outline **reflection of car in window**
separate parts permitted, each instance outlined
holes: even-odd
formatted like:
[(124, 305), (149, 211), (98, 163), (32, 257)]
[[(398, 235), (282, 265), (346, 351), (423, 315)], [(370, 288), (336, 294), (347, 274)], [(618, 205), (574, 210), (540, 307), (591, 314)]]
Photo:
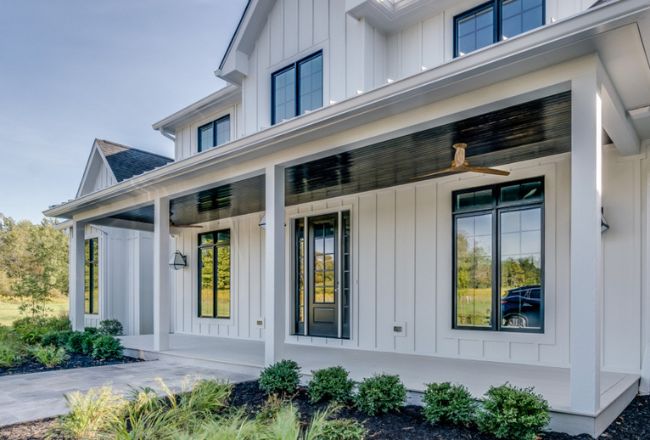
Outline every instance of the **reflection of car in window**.
[(541, 328), (541, 285), (530, 285), (516, 288), (507, 291), (506, 295), (501, 298), (501, 314), (504, 327), (531, 328)]

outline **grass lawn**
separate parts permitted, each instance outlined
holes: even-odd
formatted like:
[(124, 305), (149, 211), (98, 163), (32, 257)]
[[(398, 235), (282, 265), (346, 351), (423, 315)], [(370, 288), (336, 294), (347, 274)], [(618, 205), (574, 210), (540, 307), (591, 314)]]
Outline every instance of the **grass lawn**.
[[(21, 317), (19, 310), (20, 303), (6, 298), (0, 297), (0, 325), (11, 325), (13, 321)], [(53, 299), (53, 301), (47, 305), (47, 308), (51, 310), (50, 314), (57, 315), (68, 312), (68, 299), (64, 296), (58, 296)]]

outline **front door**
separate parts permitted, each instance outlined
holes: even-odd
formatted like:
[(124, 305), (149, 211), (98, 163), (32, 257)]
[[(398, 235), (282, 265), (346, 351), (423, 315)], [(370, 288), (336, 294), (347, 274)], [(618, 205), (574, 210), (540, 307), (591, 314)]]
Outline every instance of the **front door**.
[(339, 333), (338, 326), (339, 313), (338, 308), (339, 297), (338, 292), (338, 233), (338, 214), (328, 214), (309, 219), (309, 248), (313, 250), (309, 255), (308, 262), (309, 274), (308, 278), (309, 336), (337, 337)]

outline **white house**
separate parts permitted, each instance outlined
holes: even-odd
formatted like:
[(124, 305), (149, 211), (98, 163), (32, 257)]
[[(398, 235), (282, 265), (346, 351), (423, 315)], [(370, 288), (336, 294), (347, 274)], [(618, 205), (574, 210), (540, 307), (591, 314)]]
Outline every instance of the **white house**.
[[(463, 382), (478, 397), (490, 386), (508, 382), (537, 388), (552, 406), (552, 429), (599, 435), (639, 391), (650, 390), (650, 246), (648, 140), (650, 136), (650, 0), (250, 0), (216, 73), (230, 85), (154, 124), (154, 128), (175, 141), (175, 161), (141, 168), (123, 179), (110, 175), (111, 161), (97, 140), (77, 198), (48, 209), (45, 215), (71, 220), (71, 318), (75, 329), (92, 323), (83, 302), (91, 267), (99, 273), (99, 318), (119, 318), (127, 329), (124, 345), (144, 356), (182, 356), (231, 368), (254, 369), (286, 357), (298, 361), (305, 371), (341, 364), (357, 379), (382, 371), (399, 374), (409, 389), (420, 392), (429, 381)], [(98, 258), (83, 258), (89, 237), (100, 236)]]

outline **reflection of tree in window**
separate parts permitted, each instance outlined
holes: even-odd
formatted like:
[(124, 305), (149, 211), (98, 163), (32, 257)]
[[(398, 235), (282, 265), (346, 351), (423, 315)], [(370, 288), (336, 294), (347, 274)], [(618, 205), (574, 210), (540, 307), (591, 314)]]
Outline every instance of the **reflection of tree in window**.
[(230, 281), (231, 259), (230, 236), (229, 231), (219, 231), (199, 235), (199, 277), (200, 281), (199, 316), (203, 317), (230, 318)]
[(99, 271), (98, 267), (99, 257), (99, 253), (98, 238), (93, 238), (91, 239), (85, 240), (84, 247), (85, 260), (84, 271), (84, 310), (86, 314), (99, 314)]

